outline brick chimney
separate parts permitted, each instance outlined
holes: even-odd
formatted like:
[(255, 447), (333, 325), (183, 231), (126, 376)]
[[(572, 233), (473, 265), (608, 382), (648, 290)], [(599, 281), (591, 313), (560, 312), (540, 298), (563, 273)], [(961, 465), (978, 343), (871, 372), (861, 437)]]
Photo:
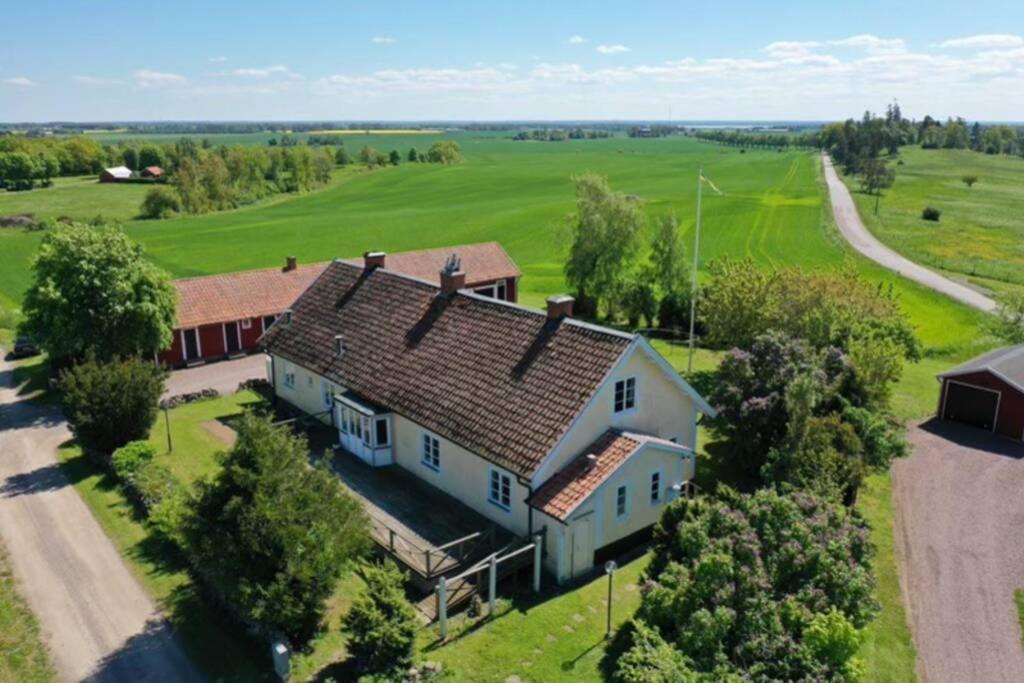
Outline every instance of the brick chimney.
[(375, 268), (385, 268), (386, 254), (387, 253), (379, 251), (369, 251), (364, 253), (364, 269), (368, 271)]
[(547, 318), (550, 320), (559, 320), (565, 317), (572, 317), (574, 298), (568, 295), (560, 295), (547, 298)]
[(286, 263), (282, 270), (285, 272), (290, 272), (296, 270), (297, 266), (297, 258), (294, 256), (286, 256)]
[(460, 270), (449, 272), (446, 270), (442, 270), (440, 276), (441, 295), (449, 296), (455, 293), (456, 291), (465, 287), (466, 279), (466, 274)]

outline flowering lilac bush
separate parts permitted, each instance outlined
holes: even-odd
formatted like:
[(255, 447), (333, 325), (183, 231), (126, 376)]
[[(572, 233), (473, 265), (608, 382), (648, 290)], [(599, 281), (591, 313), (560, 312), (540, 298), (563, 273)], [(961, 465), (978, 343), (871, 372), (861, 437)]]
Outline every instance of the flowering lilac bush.
[(616, 669), (615, 678), (620, 681), (667, 680), (662, 674), (669, 671), (678, 680), (856, 680), (862, 670), (854, 657), (859, 641), (859, 631), (879, 610), (873, 598), (868, 527), (857, 514), (808, 494), (783, 495), (767, 489), (747, 496), (726, 490), (719, 499), (680, 500), (668, 508), (655, 532), (655, 549), (629, 644)]

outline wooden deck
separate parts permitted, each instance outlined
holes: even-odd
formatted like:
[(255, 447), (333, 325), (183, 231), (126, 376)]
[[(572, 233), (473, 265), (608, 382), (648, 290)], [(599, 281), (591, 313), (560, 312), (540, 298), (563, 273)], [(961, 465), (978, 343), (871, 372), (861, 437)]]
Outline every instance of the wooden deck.
[(355, 456), (343, 450), (337, 450), (332, 461), (332, 468), (349, 490), (362, 501), (371, 519), (371, 535), (379, 546), (423, 579), (431, 579), (453, 571), (515, 541), (514, 536), (456, 499), (433, 487), (396, 465), (380, 468), (371, 467)]

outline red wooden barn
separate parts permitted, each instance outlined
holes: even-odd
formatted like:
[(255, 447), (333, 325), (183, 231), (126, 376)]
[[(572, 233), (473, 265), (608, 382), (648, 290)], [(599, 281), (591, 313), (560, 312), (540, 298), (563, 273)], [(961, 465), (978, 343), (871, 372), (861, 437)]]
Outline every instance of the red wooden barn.
[[(176, 325), (171, 347), (158, 355), (162, 363), (174, 366), (191, 365), (245, 354), (257, 349), (257, 341), (270, 326), (324, 270), (326, 262), (299, 266), (294, 257), (289, 257), (284, 267), (181, 279), (174, 282), (179, 294)], [(467, 275), (466, 290), (516, 303), (520, 273), (503, 248), (496, 242), (487, 243), (399, 253), (368, 252), (364, 258), (352, 261), (361, 265), (365, 261), (376, 266), (432, 282), (453, 254), (459, 258), (463, 272)]]
[(952, 369), (939, 376), (942, 386), (937, 414), (943, 419), (965, 423), (1019, 440), (1024, 440), (1024, 344), (993, 350)]

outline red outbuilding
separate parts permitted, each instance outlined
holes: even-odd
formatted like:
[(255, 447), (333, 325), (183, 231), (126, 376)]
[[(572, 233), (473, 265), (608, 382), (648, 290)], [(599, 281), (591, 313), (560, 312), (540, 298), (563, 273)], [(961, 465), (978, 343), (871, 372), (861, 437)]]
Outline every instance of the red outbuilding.
[[(273, 323), (325, 269), (326, 262), (299, 266), (294, 257), (288, 257), (284, 267), (181, 279), (174, 282), (179, 294), (176, 325), (173, 333), (172, 346), (159, 354), (159, 359), (168, 366), (190, 365), (243, 355), (258, 349), (257, 341)], [(372, 262), (374, 266), (433, 283), (449, 258), (457, 258), (466, 277), (466, 289), (481, 295), (516, 303), (520, 272), (501, 246), (495, 242), (398, 253), (369, 252), (355, 263)]]
[(943, 419), (964, 423), (1019, 440), (1024, 440), (1024, 344), (994, 350), (962, 364), (939, 376), (942, 386), (937, 414)]

